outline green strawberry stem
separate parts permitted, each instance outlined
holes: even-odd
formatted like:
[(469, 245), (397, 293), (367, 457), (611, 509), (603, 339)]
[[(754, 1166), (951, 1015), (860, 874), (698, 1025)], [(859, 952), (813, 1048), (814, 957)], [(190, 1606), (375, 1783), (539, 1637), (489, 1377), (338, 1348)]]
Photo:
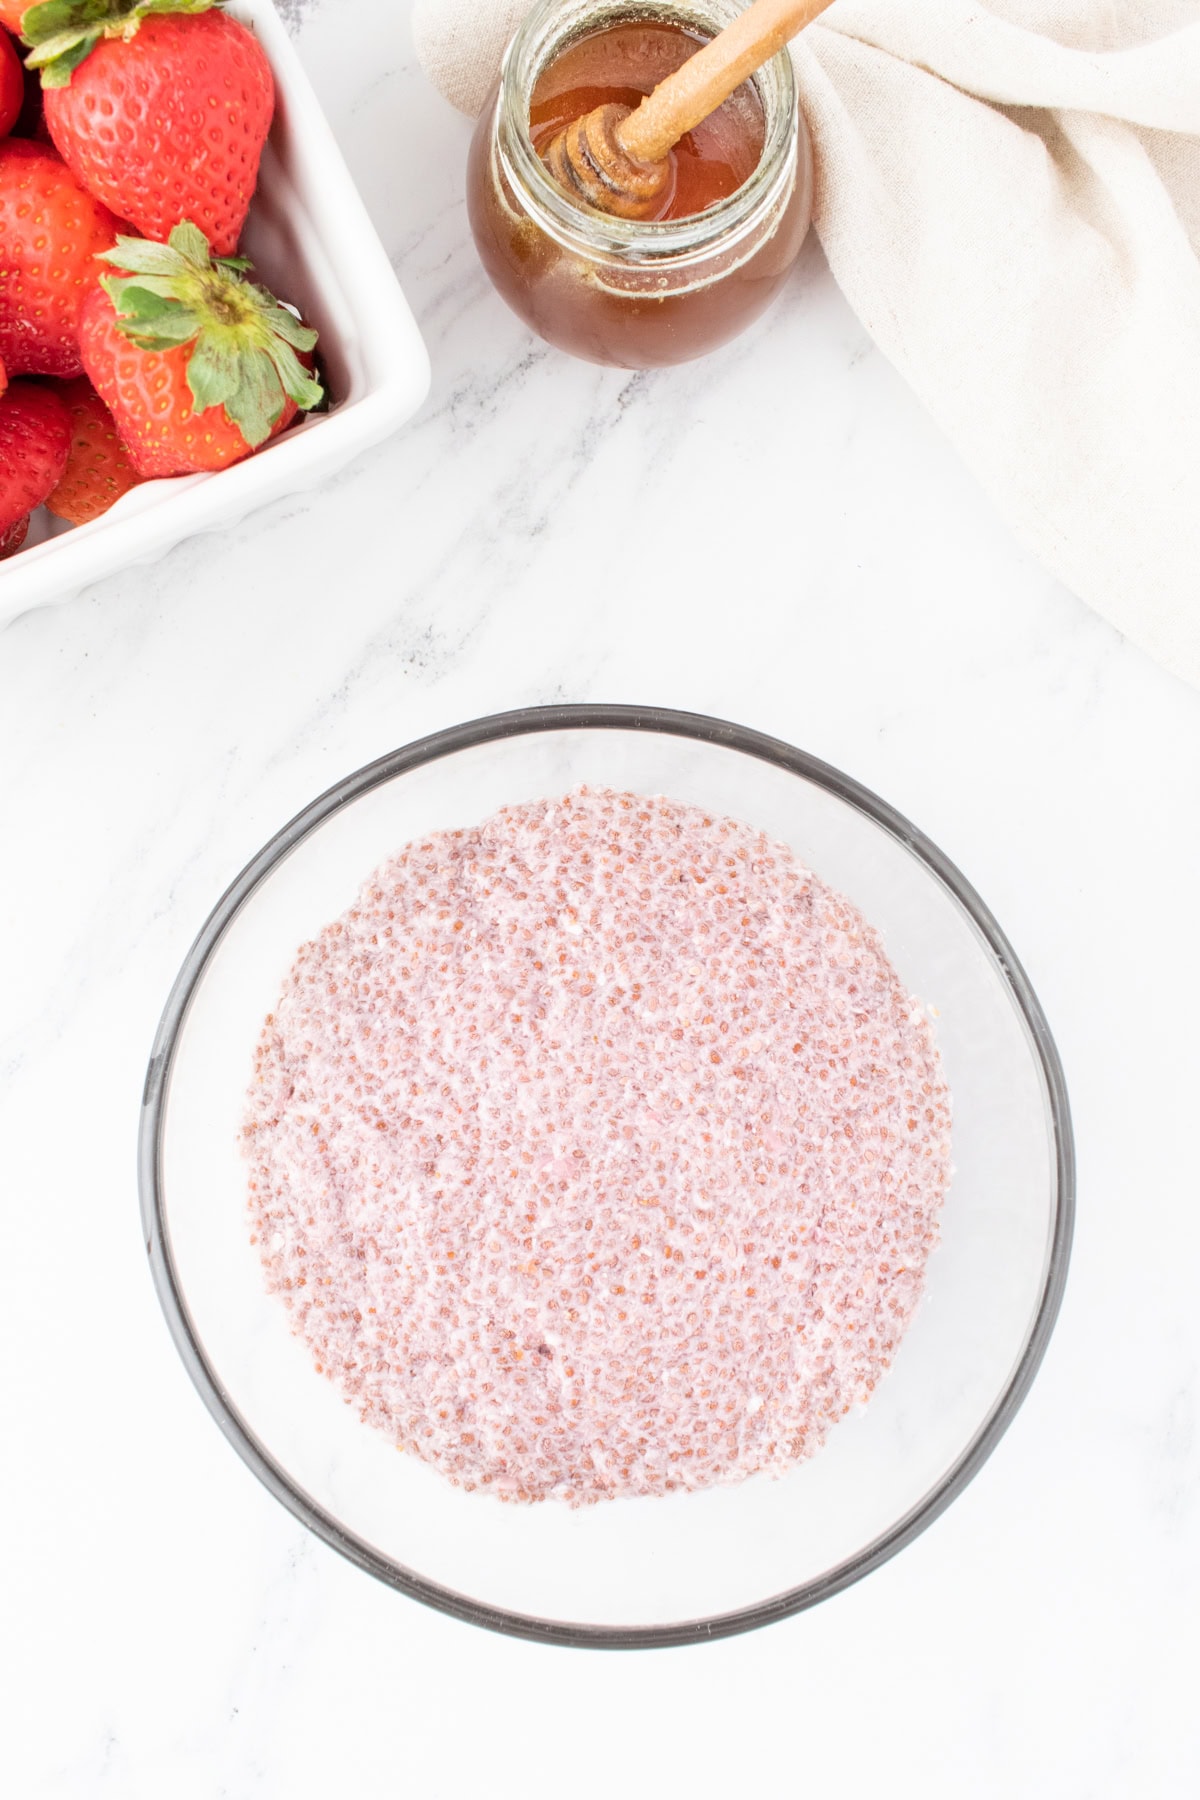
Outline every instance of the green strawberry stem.
[(187, 220), (172, 230), (167, 244), (119, 236), (113, 249), (99, 256), (125, 273), (100, 278), (118, 314), (118, 329), (140, 349), (159, 352), (192, 344), (187, 379), (197, 414), (220, 405), (253, 450), (266, 441), (290, 397), (301, 410), (311, 410), (323, 400), (323, 389), (304, 367), (295, 353), (312, 351), (318, 336), (266, 291), (243, 278), (250, 264), (241, 257), (213, 258), (205, 234)]
[(143, 19), (160, 14), (198, 14), (223, 4), (225, 0), (46, 0), (29, 8), (21, 18), (22, 41), (32, 49), (26, 66), (41, 70), (43, 88), (69, 86), (72, 74), (102, 38), (120, 37), (128, 40), (136, 34)]

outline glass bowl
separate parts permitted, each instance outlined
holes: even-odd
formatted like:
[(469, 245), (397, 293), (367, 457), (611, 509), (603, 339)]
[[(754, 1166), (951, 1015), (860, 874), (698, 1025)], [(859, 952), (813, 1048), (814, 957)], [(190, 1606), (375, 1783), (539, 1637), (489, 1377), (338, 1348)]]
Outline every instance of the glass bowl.
[[(413, 1597), (477, 1624), (555, 1643), (598, 1647), (659, 1646), (708, 1639), (768, 1623), (816, 1603), (867, 1574), (926, 1528), (983, 1465), (1030, 1387), (1061, 1304), (1073, 1218), (1073, 1151), (1067, 1097), (1059, 1060), (1037, 999), (995, 920), (959, 872), (922, 833), (857, 783), (799, 750), (750, 730), (696, 715), (619, 706), (560, 706), (510, 713), (449, 729), (384, 757), (334, 786), (284, 827), (237, 877), (200, 931), (169, 997), (150, 1061), (141, 1115), (140, 1180), (146, 1242), (155, 1283), (178, 1349), (209, 1410), (246, 1463), (295, 1516), (354, 1563)], [(505, 804), (560, 796), (581, 783), (664, 795), (738, 818), (791, 845), (801, 860), (846, 894), (878, 929), (904, 984), (932, 1009), (954, 1109), (954, 1178), (919, 1310), (871, 1404), (842, 1420), (818, 1455), (777, 1480), (757, 1475), (734, 1487), (570, 1508), (555, 1502), (523, 1507), (460, 1489), (365, 1425), (314, 1370), (279, 1301), (267, 1294), (249, 1231), (239, 1131), (255, 1043), (300, 944), (347, 908), (365, 877), (404, 843), (431, 831), (475, 824)]]

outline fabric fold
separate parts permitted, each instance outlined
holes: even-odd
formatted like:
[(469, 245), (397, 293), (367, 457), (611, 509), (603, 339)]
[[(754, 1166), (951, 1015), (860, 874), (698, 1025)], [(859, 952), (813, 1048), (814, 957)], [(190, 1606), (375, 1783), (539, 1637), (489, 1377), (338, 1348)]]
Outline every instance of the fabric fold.
[[(816, 161), (815, 225), (835, 278), (861, 321), (974, 471), (1020, 541), (1066, 585), (1159, 661), (1200, 687), (1200, 3), (1171, 0), (1096, 5), (1089, 0), (841, 0), (792, 47)], [(421, 62), (445, 95), (468, 112), (481, 106), (527, 0), (418, 0), (414, 21)]]

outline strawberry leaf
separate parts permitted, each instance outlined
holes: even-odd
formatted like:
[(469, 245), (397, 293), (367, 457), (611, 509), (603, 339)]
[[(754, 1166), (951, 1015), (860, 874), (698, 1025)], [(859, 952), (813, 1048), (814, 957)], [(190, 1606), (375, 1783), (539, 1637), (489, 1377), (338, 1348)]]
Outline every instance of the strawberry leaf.
[(42, 51), (27, 59), (27, 66), (33, 69), (42, 68), (42, 88), (49, 89), (68, 86), (73, 72), (86, 58), (93, 46), (94, 40), (86, 38), (78, 40), (65, 35), (62, 40), (53, 40)]
[(188, 381), (194, 400), (196, 413), (227, 402), (237, 391), (241, 377), (238, 352), (231, 347), (212, 342), (208, 337), (201, 337), (191, 357), (188, 368)]
[(22, 27), (35, 35), (30, 41), (44, 42), (51, 38), (75, 29), (86, 20), (86, 9), (81, 9), (70, 0), (44, 0), (44, 3), (27, 8), (22, 18)]
[(201, 325), (195, 315), (180, 307), (174, 312), (143, 324), (133, 321), (131, 329), (123, 326), (123, 330), (139, 348), (159, 351), (177, 348), (196, 339)]
[(312, 350), (317, 340), (317, 332), (304, 324), (283, 307), (273, 302), (263, 311), (276, 335), (295, 348), (304, 351)]
[(171, 231), (168, 241), (171, 250), (197, 268), (206, 269), (211, 265), (210, 247), (208, 241), (201, 230), (189, 220), (184, 220)]
[(117, 36), (127, 40), (136, 34), (144, 17), (165, 14), (198, 14), (224, 4), (224, 0), (43, 0), (25, 11), (21, 19), (22, 40), (32, 51), (26, 62), (29, 69), (42, 69), (42, 86), (48, 88), (68, 86), (73, 73), (100, 40)]
[(98, 254), (101, 259), (128, 273), (172, 277), (180, 272), (180, 260), (177, 252), (169, 246), (148, 240), (119, 236), (112, 248)]
[(312, 410), (323, 397), (323, 391), (319, 383), (312, 377), (286, 345), (276, 345), (271, 352), (271, 358), (284, 391), (301, 410)]
[[(172, 277), (148, 275), (136, 275), (125, 277), (112, 277), (104, 278), (122, 290), (123, 299), (126, 294), (158, 298), (164, 302), (179, 301), (178, 284)], [(134, 302), (135, 306), (145, 306), (145, 300)]]
[(256, 448), (266, 440), (283, 410), (284, 394), (273, 363), (265, 350), (255, 349), (244, 353), (240, 361), (238, 386), (225, 403), (226, 413), (252, 448)]
[(124, 236), (99, 258), (123, 272), (103, 275), (100, 280), (115, 309), (118, 329), (142, 350), (167, 351), (191, 345), (186, 375), (197, 414), (220, 404), (252, 449), (266, 440), (289, 399), (306, 411), (320, 405), (325, 396), (320, 383), (303, 365), (295, 352), (311, 352), (318, 334), (267, 291), (242, 277), (249, 264), (242, 258), (212, 258), (207, 238), (191, 221), (184, 221), (171, 232), (167, 245)]
[(178, 301), (152, 293), (133, 282), (123, 282), (117, 277), (104, 277), (101, 281), (118, 314), (118, 329), (140, 348), (147, 350), (162, 350), (175, 348), (196, 338), (202, 327), (202, 321), (196, 312)]

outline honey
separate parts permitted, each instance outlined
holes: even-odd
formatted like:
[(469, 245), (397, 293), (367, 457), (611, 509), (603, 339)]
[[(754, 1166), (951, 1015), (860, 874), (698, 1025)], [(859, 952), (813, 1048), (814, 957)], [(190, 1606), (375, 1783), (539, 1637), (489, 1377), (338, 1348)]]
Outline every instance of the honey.
[(507, 54), (498, 88), (481, 116), (471, 148), (468, 171), (468, 212), (481, 260), (502, 297), (535, 332), (561, 349), (596, 362), (636, 368), (676, 364), (704, 354), (743, 331), (773, 300), (804, 242), (811, 211), (811, 156), (786, 53), (776, 56), (680, 142), (673, 154), (675, 178), (660, 218), (649, 222), (618, 219), (578, 204), (556, 185), (539, 156), (561, 126), (608, 102), (632, 107), (739, 13), (736, 0), (703, 0), (648, 9), (578, 0), (541, 0), (524, 21)]
[[(649, 20), (619, 25), (588, 35), (567, 48), (537, 80), (530, 110), (530, 133), (535, 150), (540, 156), (559, 130), (601, 105), (616, 104), (632, 109), (662, 81), (675, 72), (706, 40), (676, 25)], [(744, 82), (732, 97), (682, 139), (671, 154), (674, 178), (660, 220), (690, 217), (735, 193), (752, 175), (762, 156), (764, 136), (763, 109), (753, 85)]]

